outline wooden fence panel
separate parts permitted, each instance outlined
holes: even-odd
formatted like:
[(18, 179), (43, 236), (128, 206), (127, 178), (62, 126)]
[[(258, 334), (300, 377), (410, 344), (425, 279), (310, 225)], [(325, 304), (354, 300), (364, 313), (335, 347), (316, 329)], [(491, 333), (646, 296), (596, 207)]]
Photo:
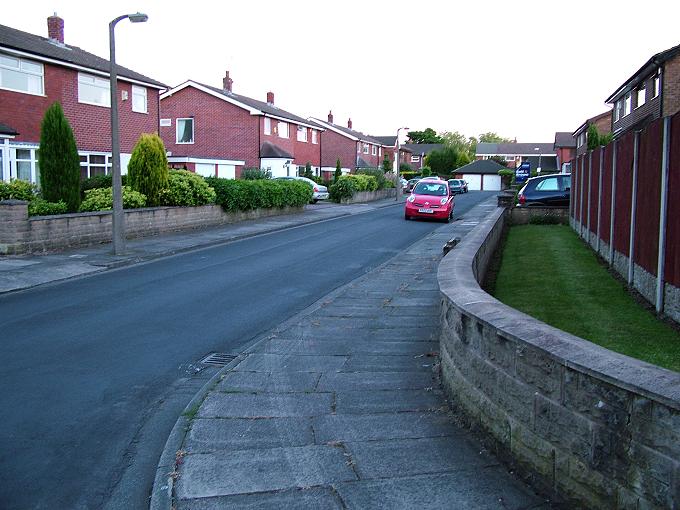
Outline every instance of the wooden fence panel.
[(632, 199), (632, 182), (634, 147), (634, 135), (631, 131), (622, 136), (617, 144), (617, 163), (615, 209), (614, 248), (618, 252), (628, 256), (629, 249), (630, 227), (630, 211)]
[(600, 238), (606, 243), (610, 242), (611, 209), (612, 189), (612, 165), (614, 144), (611, 143), (604, 148), (602, 176), (602, 201), (600, 213)]
[(665, 280), (676, 287), (680, 287), (680, 165), (680, 113), (676, 113), (671, 120), (671, 129), (668, 188), (668, 208), (666, 236), (665, 267)]

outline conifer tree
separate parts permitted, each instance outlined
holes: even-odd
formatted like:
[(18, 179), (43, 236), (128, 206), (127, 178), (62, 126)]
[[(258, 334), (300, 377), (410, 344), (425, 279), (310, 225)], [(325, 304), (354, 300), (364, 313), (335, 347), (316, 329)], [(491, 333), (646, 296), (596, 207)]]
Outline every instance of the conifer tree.
[(128, 167), (128, 176), (127, 183), (134, 190), (144, 194), (147, 198), (147, 206), (159, 206), (161, 191), (168, 187), (168, 165), (165, 148), (161, 139), (157, 134), (149, 134), (143, 133), (133, 150)]
[(340, 159), (338, 158), (336, 162), (336, 167), (334, 175), (334, 182), (337, 182), (342, 175)]

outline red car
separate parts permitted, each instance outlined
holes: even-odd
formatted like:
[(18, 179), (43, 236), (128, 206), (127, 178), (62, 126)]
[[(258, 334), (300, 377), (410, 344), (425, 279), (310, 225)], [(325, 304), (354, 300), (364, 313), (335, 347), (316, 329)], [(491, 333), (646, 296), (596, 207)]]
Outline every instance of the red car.
[(422, 179), (416, 184), (411, 194), (407, 199), (405, 205), (404, 216), (406, 220), (413, 218), (432, 218), (441, 220), (448, 222), (453, 218), (454, 204), (454, 196), (451, 192), (447, 181), (436, 179)]

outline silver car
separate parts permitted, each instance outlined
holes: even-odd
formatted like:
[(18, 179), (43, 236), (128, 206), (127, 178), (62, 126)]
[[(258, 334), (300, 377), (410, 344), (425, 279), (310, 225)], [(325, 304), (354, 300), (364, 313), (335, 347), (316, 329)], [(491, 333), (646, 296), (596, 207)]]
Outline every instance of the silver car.
[(327, 187), (317, 183), (311, 179), (305, 177), (299, 176), (286, 176), (284, 177), (277, 177), (274, 179), (287, 180), (297, 180), (304, 181), (312, 187), (313, 191), (312, 203), (317, 203), (318, 200), (327, 200), (329, 197), (329, 193)]

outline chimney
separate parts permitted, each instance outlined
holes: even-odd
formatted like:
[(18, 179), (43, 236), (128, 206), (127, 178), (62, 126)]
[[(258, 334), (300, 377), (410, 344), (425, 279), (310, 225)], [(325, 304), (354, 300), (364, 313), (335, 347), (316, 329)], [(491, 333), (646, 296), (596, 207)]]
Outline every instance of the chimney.
[(267, 92), (267, 103), (273, 105), (274, 103), (274, 93), (270, 91), (271, 92)]
[(333, 124), (333, 116), (332, 111), (329, 111), (328, 118), (328, 122), (331, 124)]
[(232, 92), (232, 87), (233, 81), (229, 76), (229, 71), (226, 71), (225, 77), (223, 79), (223, 89), (228, 92)]
[(48, 37), (51, 39), (63, 44), (64, 42), (64, 20), (56, 15), (55, 11), (54, 15), (47, 18), (48, 32)]
[(352, 129), (352, 122), (351, 118), (349, 118), (347, 123), (347, 127), (350, 129)]

